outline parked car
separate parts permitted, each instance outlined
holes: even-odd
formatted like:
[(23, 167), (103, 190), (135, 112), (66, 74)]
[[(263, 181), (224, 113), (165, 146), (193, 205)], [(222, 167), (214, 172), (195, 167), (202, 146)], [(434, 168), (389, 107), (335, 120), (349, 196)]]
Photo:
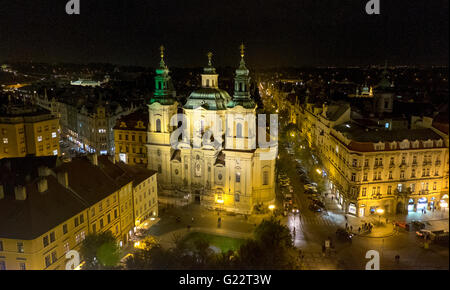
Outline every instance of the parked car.
[(306, 194), (317, 194), (317, 190), (315, 189), (305, 189), (304, 192)]
[(407, 230), (409, 230), (409, 225), (405, 222), (397, 222), (399, 221), (393, 223), (398, 227), (403, 228)]
[(314, 199), (313, 202), (314, 204), (322, 208), (325, 208), (325, 206), (320, 200)]
[(297, 206), (295, 206), (297, 205), (293, 206), (292, 211), (294, 214), (298, 214), (299, 212), (299, 210)]
[(341, 240), (350, 242), (351, 243), (353, 235), (344, 229), (340, 228), (338, 230), (337, 228), (336, 234), (337, 238)]
[(418, 231), (416, 231), (416, 236), (420, 238), (428, 239), (432, 240), (434, 235), (432, 232), (433, 231), (427, 230), (422, 229)]
[(447, 231), (441, 231), (441, 233), (436, 234), (435, 239), (434, 237), (434, 242), (437, 244), (449, 247), (449, 232)]
[(313, 203), (311, 203), (308, 208), (312, 211), (315, 212), (321, 212), (322, 210), (322, 208), (317, 205)]
[(311, 184), (305, 184), (304, 187), (305, 190), (310, 189), (316, 190), (316, 186)]
[(416, 230), (421, 230), (425, 228), (425, 224), (422, 222), (416, 221), (412, 221), (411, 223), (412, 227)]

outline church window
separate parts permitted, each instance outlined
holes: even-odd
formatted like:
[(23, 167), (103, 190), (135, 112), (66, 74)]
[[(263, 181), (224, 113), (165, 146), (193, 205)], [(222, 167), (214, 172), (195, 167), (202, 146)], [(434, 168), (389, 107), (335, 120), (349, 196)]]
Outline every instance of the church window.
[(218, 174), (218, 179), (221, 180), (222, 180), (222, 176), (223, 177), (221, 173)]
[(209, 79), (207, 79), (206, 82), (206, 86), (209, 87)]
[(243, 91), (242, 88), (242, 83), (239, 83), (239, 91), (242, 92)]
[(241, 177), (239, 172), (237, 172), (236, 175), (236, 182), (240, 182), (240, 177)]
[(162, 120), (158, 119), (156, 121), (156, 132), (161, 132), (161, 121)]
[(264, 171), (263, 174), (263, 185), (268, 185), (269, 183), (269, 176), (267, 171)]
[(242, 138), (242, 124), (238, 123), (236, 127), (236, 137), (238, 138)]

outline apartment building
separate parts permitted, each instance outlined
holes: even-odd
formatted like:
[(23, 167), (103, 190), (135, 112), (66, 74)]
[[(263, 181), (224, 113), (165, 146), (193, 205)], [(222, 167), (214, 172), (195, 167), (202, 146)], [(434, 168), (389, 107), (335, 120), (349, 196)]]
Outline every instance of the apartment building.
[(29, 154), (40, 156), (45, 156), (60, 155), (59, 142), (60, 138), (59, 119), (48, 111), (37, 106), (25, 105), (10, 105), (0, 108), (0, 159), (4, 158), (23, 157)]
[(158, 213), (156, 172), (141, 168), (135, 168), (122, 163), (115, 163), (113, 158), (94, 154), (87, 157), (78, 157), (71, 160), (61, 160), (56, 157), (35, 157), (0, 159), (0, 269), (65, 269), (66, 260), (65, 255), (69, 250), (78, 250), (86, 235), (92, 233), (111, 231), (116, 238), (119, 245), (124, 246), (129, 242), (138, 227), (143, 224), (151, 224), (150, 219), (156, 217)]
[(392, 130), (381, 127), (369, 127), (350, 119), (350, 107), (342, 105), (332, 109), (325, 105), (321, 107), (310, 104), (305, 104), (302, 111), (302, 130), (307, 140), (316, 150), (320, 156), (331, 184), (332, 191), (336, 194), (338, 202), (347, 213), (359, 216), (366, 216), (375, 213), (378, 208), (382, 208), (387, 214), (403, 213), (424, 209), (428, 210), (440, 208), (441, 204), (448, 204), (448, 134), (437, 129), (432, 126), (413, 129), (404, 129)]
[(147, 167), (147, 149), (146, 145), (147, 141), (148, 119), (149, 118), (147, 110), (140, 110), (125, 116), (123, 116), (118, 120), (114, 129), (115, 157), (116, 161), (121, 161), (127, 164), (141, 166), (145, 168)]

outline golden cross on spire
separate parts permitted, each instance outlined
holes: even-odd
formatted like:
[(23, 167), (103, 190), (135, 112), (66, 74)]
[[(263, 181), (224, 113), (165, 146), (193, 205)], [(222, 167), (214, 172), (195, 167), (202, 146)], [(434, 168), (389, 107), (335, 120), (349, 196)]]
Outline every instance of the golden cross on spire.
[(160, 47), (160, 56), (162, 60), (164, 57), (164, 47), (162, 44)]
[(244, 56), (244, 51), (245, 47), (243, 43), (242, 42), (240, 46), (241, 58), (245, 57)]
[(213, 54), (212, 52), (208, 52), (207, 54), (208, 60), (208, 64), (211, 65), (213, 64), (211, 62)]

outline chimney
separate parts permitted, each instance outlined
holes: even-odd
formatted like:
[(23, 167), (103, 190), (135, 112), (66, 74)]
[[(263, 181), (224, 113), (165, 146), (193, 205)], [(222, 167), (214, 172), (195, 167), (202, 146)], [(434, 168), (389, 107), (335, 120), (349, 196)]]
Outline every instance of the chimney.
[(37, 184), (38, 188), (38, 190), (41, 194), (42, 193), (48, 190), (48, 186), (47, 179), (45, 178), (43, 178), (39, 180)]
[(0, 200), (4, 198), (4, 189), (3, 185), (0, 185)]
[(27, 196), (26, 191), (26, 187), (21, 185), (17, 185), (19, 186), (15, 186), (14, 190), (15, 192), (15, 199), (18, 200), (25, 200)]
[(65, 187), (68, 188), (68, 173), (66, 172), (58, 172), (57, 175), (58, 182)]
[(38, 175), (41, 177), (46, 177), (50, 175), (50, 171), (48, 167), (44, 166), (42, 166), (38, 168)]

